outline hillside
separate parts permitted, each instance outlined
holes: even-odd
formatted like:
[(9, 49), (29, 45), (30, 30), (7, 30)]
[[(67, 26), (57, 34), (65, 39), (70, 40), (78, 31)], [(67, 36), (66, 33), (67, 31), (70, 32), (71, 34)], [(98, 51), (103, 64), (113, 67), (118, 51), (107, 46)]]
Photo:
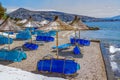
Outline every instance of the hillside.
[(32, 11), (27, 9), (21, 8), (18, 9), (10, 13), (9, 16), (13, 18), (28, 19), (30, 15), (31, 17), (32, 15), (33, 20), (37, 21), (41, 21), (45, 19), (51, 21), (55, 18), (53, 17), (56, 16), (56, 15), (60, 17), (62, 20), (67, 22), (68, 21), (72, 21), (73, 20), (75, 15), (79, 16), (80, 17), (82, 21), (86, 22), (91, 21), (98, 21), (96, 22), (103, 21), (120, 21), (120, 16), (117, 16), (109, 18), (98, 18), (86, 16), (82, 15), (72, 14), (62, 12), (54, 11)]
[[(53, 20), (55, 15), (57, 15), (64, 21), (70, 21), (74, 19), (74, 16), (77, 14), (70, 14), (62, 12), (52, 11), (32, 11), (22, 8), (20, 8), (10, 13), (9, 16), (15, 18), (26, 19), (30, 16), (32, 16), (33, 20), (38, 21), (44, 20), (45, 19), (50, 21)], [(84, 21), (94, 21), (100, 19), (98, 18), (91, 17), (80, 15), (76, 15), (78, 16)]]

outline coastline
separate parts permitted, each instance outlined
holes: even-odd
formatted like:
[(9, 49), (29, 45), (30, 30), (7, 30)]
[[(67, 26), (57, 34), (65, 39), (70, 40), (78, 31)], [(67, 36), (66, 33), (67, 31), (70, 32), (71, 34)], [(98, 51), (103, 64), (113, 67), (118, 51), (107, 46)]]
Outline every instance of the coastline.
[(107, 78), (107, 80), (117, 80), (115, 77), (111, 67), (108, 55), (106, 50), (105, 49), (104, 44), (102, 43), (100, 43), (100, 46), (102, 55), (104, 62), (106, 72)]

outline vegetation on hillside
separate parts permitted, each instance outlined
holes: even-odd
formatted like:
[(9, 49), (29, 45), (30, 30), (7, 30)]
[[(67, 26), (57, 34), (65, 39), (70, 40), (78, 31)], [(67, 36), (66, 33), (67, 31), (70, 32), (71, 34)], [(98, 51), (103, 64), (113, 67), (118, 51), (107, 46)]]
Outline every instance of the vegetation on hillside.
[(5, 15), (6, 10), (2, 5), (0, 2), (0, 20), (2, 18), (6, 18), (6, 13)]

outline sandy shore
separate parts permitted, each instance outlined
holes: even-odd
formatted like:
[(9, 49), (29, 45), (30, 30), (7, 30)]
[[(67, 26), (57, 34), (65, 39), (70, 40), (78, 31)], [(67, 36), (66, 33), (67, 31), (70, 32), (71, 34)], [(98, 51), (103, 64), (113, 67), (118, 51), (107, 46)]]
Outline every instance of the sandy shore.
[[(71, 56), (80, 64), (81, 68), (77, 73), (79, 74), (75, 77), (71, 79), (74, 80), (107, 80), (106, 75), (105, 69), (101, 53), (100, 48), (100, 47), (99, 43), (95, 42), (91, 42), (91, 45), (86, 47), (80, 47), (82, 51), (82, 55), (74, 55), (72, 51), (74, 47), (75, 46), (70, 47), (70, 48), (65, 50), (61, 50), (59, 53), (59, 56), (62, 58), (69, 56)], [(27, 59), (22, 61), (23, 62), (16, 62), (14, 63), (6, 61), (0, 61), (0, 64), (2, 64), (13, 67), (19, 68), (23, 70), (29, 71), (35, 73), (41, 74), (42, 73), (39, 73), (36, 69), (37, 63), (40, 59), (44, 58), (42, 57), (48, 54), (52, 54), (55, 58), (56, 51), (51, 49), (51, 47), (55, 45), (55, 42), (48, 42), (50, 43), (45, 43), (42, 45), (40, 45), (38, 50), (34, 51), (25, 51), (27, 54)], [(68, 34), (67, 36), (61, 36), (67, 32), (62, 31), (64, 32), (59, 32), (59, 44), (68, 43), (69, 43), (69, 38)], [(11, 46), (11, 48), (19, 47), (23, 45), (25, 41), (14, 41), (14, 42)], [(54, 73), (52, 74), (42, 74), (47, 76), (61, 77), (61, 74), (58, 74)], [(4, 46), (3, 44), (1, 47), (0, 45), (0, 48)]]

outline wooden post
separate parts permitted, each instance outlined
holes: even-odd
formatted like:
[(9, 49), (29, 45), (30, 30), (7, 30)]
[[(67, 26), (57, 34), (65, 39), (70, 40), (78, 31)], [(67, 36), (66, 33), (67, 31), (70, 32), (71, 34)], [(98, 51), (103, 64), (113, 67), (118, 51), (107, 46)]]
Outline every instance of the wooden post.
[(2, 35), (3, 37), (3, 33), (2, 31)]
[(76, 41), (76, 29), (75, 32), (75, 46), (77, 44)]
[[(31, 40), (31, 44), (32, 42), (32, 30), (30, 30)], [(30, 27), (30, 29), (31, 29), (31, 28)]]
[(58, 53), (58, 30), (56, 33), (56, 42), (57, 52), (56, 56), (57, 54), (57, 60), (59, 58)]
[(9, 32), (8, 35), (8, 50), (10, 50), (10, 41)]
[(80, 38), (80, 29), (79, 31), (79, 40)]

